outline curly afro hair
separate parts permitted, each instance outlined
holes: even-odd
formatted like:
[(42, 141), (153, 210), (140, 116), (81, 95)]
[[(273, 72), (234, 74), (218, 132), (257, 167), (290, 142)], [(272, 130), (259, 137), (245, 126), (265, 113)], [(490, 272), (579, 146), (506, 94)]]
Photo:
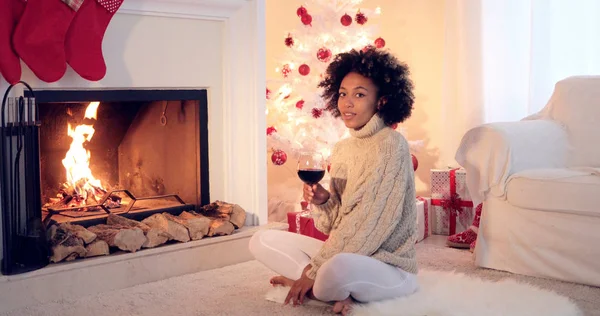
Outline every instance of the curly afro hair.
[(337, 105), (339, 96), (339, 89), (344, 78), (349, 72), (354, 72), (371, 79), (378, 88), (378, 99), (384, 98), (385, 102), (381, 102), (377, 112), (387, 126), (402, 122), (410, 117), (414, 104), (413, 84), (409, 77), (410, 72), (407, 65), (401, 62), (394, 56), (386, 51), (371, 48), (359, 51), (353, 50), (336, 55), (326, 71), (325, 79), (320, 82), (318, 88), (325, 88), (322, 95), (326, 103), (326, 109), (336, 117), (340, 117), (340, 113)]

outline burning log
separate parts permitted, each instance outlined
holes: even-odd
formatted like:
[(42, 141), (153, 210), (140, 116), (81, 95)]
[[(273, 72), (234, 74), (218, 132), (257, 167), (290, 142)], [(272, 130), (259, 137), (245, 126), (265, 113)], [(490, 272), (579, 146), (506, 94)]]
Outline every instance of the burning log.
[[(65, 183), (55, 198), (50, 198), (48, 202), (44, 206), (44, 208), (62, 209), (65, 208), (79, 208), (75, 211), (96, 211), (101, 209), (97, 206), (91, 207), (89, 206), (99, 204), (100, 202), (107, 193), (105, 189), (93, 185), (89, 183), (85, 188), (78, 186), (73, 186)], [(111, 194), (107, 199), (104, 204), (108, 209), (120, 207), (122, 199), (121, 197), (113, 194)]]
[(147, 239), (146, 243), (141, 246), (144, 248), (152, 248), (163, 244), (167, 242), (172, 236), (168, 234), (167, 230), (163, 230), (159, 228), (155, 228), (151, 227), (145, 223), (129, 219), (119, 215), (109, 214), (107, 220), (107, 224), (110, 225), (125, 226), (133, 228), (137, 227), (143, 231)]
[(188, 229), (183, 225), (172, 220), (167, 219), (165, 215), (157, 213), (141, 221), (145, 224), (151, 227), (160, 230), (165, 231), (171, 236), (168, 240), (174, 240), (182, 242), (186, 242), (190, 240)]
[(103, 240), (111, 247), (116, 247), (124, 251), (135, 252), (140, 249), (147, 240), (143, 231), (139, 228), (132, 228), (127, 226), (117, 225), (109, 225), (102, 224), (90, 227), (87, 229), (96, 234), (98, 239)]

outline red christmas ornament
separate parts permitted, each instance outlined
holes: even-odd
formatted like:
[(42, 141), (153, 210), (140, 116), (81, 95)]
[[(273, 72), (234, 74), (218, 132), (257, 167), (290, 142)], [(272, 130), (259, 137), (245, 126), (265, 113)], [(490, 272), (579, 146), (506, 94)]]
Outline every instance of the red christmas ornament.
[(350, 15), (346, 14), (341, 17), (340, 21), (343, 26), (347, 26), (351, 25), (352, 21), (352, 17)]
[(271, 90), (268, 88), (266, 88), (266, 99), (270, 99), (271, 94)]
[(281, 72), (285, 79), (286, 78), (287, 78), (289, 74), (291, 71), (289, 64), (285, 64), (282, 68)]
[(288, 35), (285, 39), (285, 45), (288, 47), (292, 47), (294, 44), (294, 40), (289, 33)]
[(287, 160), (287, 155), (284, 151), (280, 150), (275, 150), (272, 155), (271, 157), (272, 163), (278, 166), (285, 164), (285, 163)]
[(301, 21), (302, 23), (307, 26), (310, 26), (312, 21), (312, 16), (309, 14), (304, 14), (303, 16), (302, 14)]
[(331, 50), (325, 47), (321, 47), (317, 52), (317, 56), (318, 60), (324, 62), (328, 62), (330, 59), (332, 55)]
[(312, 116), (316, 119), (320, 117), (321, 117), (321, 116), (323, 112), (323, 110), (321, 110), (323, 109), (313, 108), (311, 112)]
[(417, 157), (412, 154), (411, 153), (413, 168), (413, 170), (416, 171), (418, 167), (418, 162)]
[(300, 74), (304, 76), (308, 75), (310, 72), (310, 67), (308, 65), (304, 64), (302, 64), (298, 69)]
[(297, 9), (297, 14), (300, 18), (301, 17), (307, 14), (307, 9), (302, 6)]
[(363, 25), (368, 21), (368, 19), (362, 12), (358, 11), (358, 13), (356, 15), (355, 19), (358, 24)]
[(267, 135), (271, 135), (276, 132), (277, 132), (276, 128), (272, 126), (271, 126), (267, 128)]
[(301, 110), (303, 108), (305, 101), (303, 100), (301, 100), (296, 103), (296, 108)]
[(380, 37), (378, 38), (374, 41), (375, 47), (380, 49), (384, 47), (386, 43), (384, 39)]

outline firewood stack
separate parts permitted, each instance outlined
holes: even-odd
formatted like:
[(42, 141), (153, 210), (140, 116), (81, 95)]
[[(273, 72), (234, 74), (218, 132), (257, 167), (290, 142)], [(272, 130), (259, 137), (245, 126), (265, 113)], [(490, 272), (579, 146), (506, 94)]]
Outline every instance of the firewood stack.
[(82, 226), (68, 223), (53, 224), (46, 232), (51, 249), (51, 262), (70, 261), (76, 259), (110, 254), (111, 249), (131, 252), (135, 252), (143, 248), (154, 248), (170, 241), (181, 242), (187, 242), (191, 240), (199, 240), (208, 237), (233, 234), (234, 230), (243, 227), (246, 219), (246, 213), (239, 205), (217, 201), (201, 208), (199, 212), (185, 211), (177, 216), (167, 213), (157, 213), (141, 221), (137, 221), (113, 214), (108, 215), (106, 224), (100, 224), (86, 228)]

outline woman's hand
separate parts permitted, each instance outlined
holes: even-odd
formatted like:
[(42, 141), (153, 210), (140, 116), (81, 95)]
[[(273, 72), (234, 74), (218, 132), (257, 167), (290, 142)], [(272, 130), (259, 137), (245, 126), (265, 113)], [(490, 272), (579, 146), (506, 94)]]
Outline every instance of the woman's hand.
[(305, 298), (307, 294), (313, 287), (315, 281), (311, 279), (306, 276), (306, 272), (312, 267), (309, 263), (304, 269), (300, 279), (296, 280), (290, 289), (284, 303), (286, 306), (291, 300), (294, 306), (296, 305), (303, 304)]
[(303, 188), (303, 196), (305, 201), (313, 204), (318, 205), (323, 204), (329, 200), (330, 194), (322, 185), (316, 184), (311, 186), (304, 183)]

